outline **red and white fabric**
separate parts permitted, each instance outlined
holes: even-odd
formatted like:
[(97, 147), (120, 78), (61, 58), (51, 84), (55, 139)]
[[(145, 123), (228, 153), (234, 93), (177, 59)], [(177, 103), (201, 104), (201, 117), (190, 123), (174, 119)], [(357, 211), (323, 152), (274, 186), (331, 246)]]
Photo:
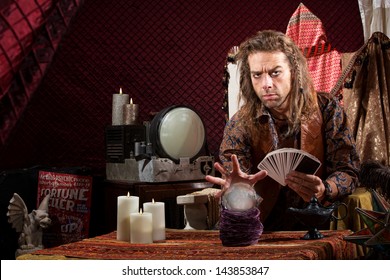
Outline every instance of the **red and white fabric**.
[(305, 5), (301, 3), (291, 17), (287, 27), (286, 34), (287, 35), (294, 40), (294, 41), (302, 51), (307, 59), (309, 69), (316, 91), (330, 92), (339, 77), (341, 73), (341, 54), (328, 42), (323, 25), (320, 19), (309, 10)]

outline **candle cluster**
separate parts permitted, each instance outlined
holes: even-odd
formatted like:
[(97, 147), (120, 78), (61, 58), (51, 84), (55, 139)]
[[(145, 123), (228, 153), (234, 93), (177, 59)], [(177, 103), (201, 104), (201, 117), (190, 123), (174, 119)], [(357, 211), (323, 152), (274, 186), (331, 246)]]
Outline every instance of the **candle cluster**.
[(117, 232), (117, 240), (127, 241), (140, 244), (153, 243), (153, 241), (158, 241), (165, 240), (165, 206), (163, 202), (155, 202), (154, 199), (150, 202), (145, 202), (143, 205), (143, 210), (139, 208), (139, 197), (135, 196), (130, 196), (129, 194), (126, 196), (119, 196), (118, 199)]
[(130, 125), (137, 124), (138, 120), (138, 116), (139, 108), (138, 104), (134, 104), (132, 98), (129, 97), (129, 95), (122, 92), (122, 88), (120, 88), (119, 93), (113, 94), (112, 105), (112, 125)]

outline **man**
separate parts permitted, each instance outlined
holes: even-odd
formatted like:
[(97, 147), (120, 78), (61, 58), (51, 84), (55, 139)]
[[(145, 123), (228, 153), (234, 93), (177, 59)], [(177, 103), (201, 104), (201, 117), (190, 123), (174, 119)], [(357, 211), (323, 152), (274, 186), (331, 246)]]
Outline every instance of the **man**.
[[(302, 208), (314, 195), (323, 204), (341, 199), (354, 191), (358, 183), (359, 159), (345, 113), (338, 101), (324, 94), (316, 93), (311, 80), (305, 59), (299, 49), (290, 38), (279, 32), (268, 30), (258, 33), (240, 46), (237, 58), (240, 64), (240, 97), (244, 101), (242, 106), (226, 125), (220, 149), (220, 159), (222, 164), (216, 162), (215, 167), (223, 176), (222, 178), (206, 176), (206, 180), (222, 186), (222, 193), (236, 182), (244, 182), (254, 186), (255, 190), (263, 199), (260, 205), (261, 219), (265, 230), (296, 230), (302, 228), (294, 218), (286, 214), (286, 208), (291, 207)], [(319, 170), (313, 175), (292, 171), (286, 177), (287, 186), (283, 187), (268, 176), (266, 171), (258, 171), (257, 165), (270, 151), (288, 147), (301, 149), (317, 157), (322, 164)]]

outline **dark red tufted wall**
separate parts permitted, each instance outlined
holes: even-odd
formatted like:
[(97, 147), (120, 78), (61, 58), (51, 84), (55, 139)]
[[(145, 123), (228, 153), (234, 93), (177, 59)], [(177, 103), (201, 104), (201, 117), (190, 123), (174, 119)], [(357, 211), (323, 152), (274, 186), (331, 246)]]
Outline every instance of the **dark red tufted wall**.
[(226, 54), (230, 48), (261, 29), (273, 29), (284, 31), (291, 16), (301, 1), (323, 21), (329, 40), (340, 52), (356, 51), (363, 43), (363, 35), (357, 0), (306, 1), (290, 0), (273, 1), (249, 0), (242, 1), (224, 0), (161, 1), (149, 0), (85, 0), (78, 12), (59, 47), (45, 77), (6, 142), (0, 149), (0, 168), (4, 169), (37, 165), (59, 166), (87, 166), (103, 173), (105, 164), (104, 145), (104, 128), (111, 123), (111, 96), (122, 87), (140, 107), (140, 120), (150, 120), (153, 113), (175, 104), (189, 105), (199, 112), (205, 123), (210, 151), (216, 155), (224, 125), (224, 113), (221, 108), (224, 94), (222, 79)]

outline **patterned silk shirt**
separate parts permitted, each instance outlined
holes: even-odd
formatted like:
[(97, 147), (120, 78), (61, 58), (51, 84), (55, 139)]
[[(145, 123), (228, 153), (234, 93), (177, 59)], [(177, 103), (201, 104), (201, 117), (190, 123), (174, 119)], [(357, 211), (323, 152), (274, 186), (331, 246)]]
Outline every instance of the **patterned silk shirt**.
[[(354, 191), (358, 184), (358, 175), (360, 163), (352, 132), (349, 127), (346, 115), (338, 100), (328, 97), (324, 94), (318, 93), (318, 103), (322, 119), (318, 124), (317, 130), (320, 135), (323, 145), (317, 147), (313, 147), (314, 151), (319, 150), (324, 155), (320, 177), (330, 183), (338, 192), (334, 191), (331, 200), (339, 200)], [(301, 132), (296, 135), (285, 137), (283, 133), (287, 124), (282, 120), (274, 119), (266, 108), (262, 107), (254, 121), (259, 128), (257, 132), (250, 132), (245, 128), (239, 111), (228, 121), (225, 127), (223, 138), (220, 148), (220, 161), (228, 169), (232, 169), (230, 157), (233, 153), (237, 155), (242, 171), (249, 173), (258, 172), (257, 165), (268, 153), (276, 149), (288, 147), (300, 149), (306, 144), (301, 142)], [(268, 177), (258, 182), (256, 186), (266, 185), (262, 192), (263, 196), (267, 192), (274, 192), (276, 203), (269, 209), (264, 209), (271, 217), (280, 216), (289, 207), (302, 207), (305, 202), (293, 191), (287, 187), (282, 187), (273, 180)], [(277, 225), (269, 229), (292, 229), (279, 224), (287, 221), (274, 221)], [(271, 143), (265, 145), (262, 143)]]

